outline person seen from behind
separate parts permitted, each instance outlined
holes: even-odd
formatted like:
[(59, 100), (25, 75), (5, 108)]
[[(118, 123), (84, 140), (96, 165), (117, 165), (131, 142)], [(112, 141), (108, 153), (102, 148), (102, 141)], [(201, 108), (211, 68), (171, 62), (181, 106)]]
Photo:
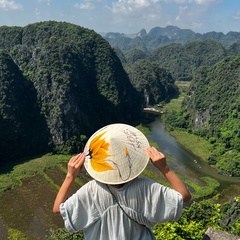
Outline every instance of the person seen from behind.
[[(61, 187), (56, 197), (53, 208), (53, 213), (61, 213), (66, 229), (70, 232), (76, 232), (83, 229), (85, 240), (151, 240), (156, 238), (150, 229), (157, 223), (169, 221), (177, 221), (180, 217), (184, 202), (191, 200), (191, 196), (185, 185), (169, 167), (167, 164), (165, 156), (155, 148), (149, 145), (148, 141), (141, 131), (131, 126), (124, 124), (112, 124), (104, 127), (99, 130), (92, 135), (85, 146), (84, 152), (72, 157), (68, 163), (68, 171)], [(171, 188), (164, 186), (157, 182), (149, 178), (139, 176), (149, 163), (149, 157), (155, 167), (163, 174), (170, 184)], [(80, 172), (83, 166), (93, 179), (84, 185), (74, 194), (68, 198), (69, 191), (75, 179)]]

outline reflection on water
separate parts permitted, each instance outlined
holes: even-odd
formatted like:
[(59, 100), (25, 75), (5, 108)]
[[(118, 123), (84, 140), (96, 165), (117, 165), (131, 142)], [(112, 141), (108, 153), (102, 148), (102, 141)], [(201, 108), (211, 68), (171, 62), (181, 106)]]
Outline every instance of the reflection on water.
[(179, 144), (176, 141), (166, 130), (160, 119), (156, 119), (153, 123), (150, 124), (150, 128), (152, 132), (152, 140), (158, 144), (159, 150), (175, 159), (171, 167), (176, 170), (185, 174), (191, 179), (198, 178), (204, 176), (209, 176), (216, 179), (220, 182), (222, 189), (228, 186), (232, 183), (240, 183), (240, 178), (238, 177), (232, 178), (234, 177), (229, 177), (218, 174), (216, 170), (210, 166), (205, 162), (184, 148)]

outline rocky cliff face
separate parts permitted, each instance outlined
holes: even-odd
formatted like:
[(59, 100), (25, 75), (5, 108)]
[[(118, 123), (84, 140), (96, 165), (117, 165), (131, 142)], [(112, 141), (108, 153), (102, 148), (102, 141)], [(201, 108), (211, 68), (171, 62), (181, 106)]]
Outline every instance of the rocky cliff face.
[(210, 114), (209, 113), (209, 109), (204, 110), (206, 111), (200, 111), (196, 110), (195, 112), (194, 123), (194, 129), (197, 129), (198, 130), (204, 127), (208, 127), (209, 125)]

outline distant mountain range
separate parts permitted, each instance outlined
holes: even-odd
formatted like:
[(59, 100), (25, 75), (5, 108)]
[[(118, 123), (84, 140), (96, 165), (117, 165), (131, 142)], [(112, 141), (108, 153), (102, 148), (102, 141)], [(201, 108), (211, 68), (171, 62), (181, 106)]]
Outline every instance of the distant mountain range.
[(219, 32), (214, 31), (201, 34), (193, 31), (189, 29), (181, 29), (175, 26), (168, 26), (163, 28), (161, 27), (153, 27), (148, 33), (144, 28), (135, 34), (128, 34), (113, 32), (109, 32), (105, 34), (102, 33), (102, 36), (113, 46), (117, 46), (123, 51), (127, 51), (133, 48), (138, 48), (140, 47), (146, 51), (151, 51), (159, 47), (169, 44), (174, 43), (178, 43), (185, 44), (191, 41), (196, 40), (216, 40), (220, 42), (225, 48), (229, 48), (231, 45), (240, 40), (240, 32), (235, 32), (231, 31), (226, 34)]

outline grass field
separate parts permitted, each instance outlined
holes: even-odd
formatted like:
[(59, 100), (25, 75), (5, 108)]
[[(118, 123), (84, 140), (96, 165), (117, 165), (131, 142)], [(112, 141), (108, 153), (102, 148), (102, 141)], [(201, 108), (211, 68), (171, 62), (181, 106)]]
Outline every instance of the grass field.
[(190, 82), (187, 82), (177, 81), (176, 84), (177, 85), (179, 89), (180, 95), (176, 98), (171, 99), (171, 101), (164, 106), (163, 109), (164, 112), (174, 110), (179, 111), (181, 108), (181, 104), (183, 100), (186, 95), (188, 89), (190, 85)]

